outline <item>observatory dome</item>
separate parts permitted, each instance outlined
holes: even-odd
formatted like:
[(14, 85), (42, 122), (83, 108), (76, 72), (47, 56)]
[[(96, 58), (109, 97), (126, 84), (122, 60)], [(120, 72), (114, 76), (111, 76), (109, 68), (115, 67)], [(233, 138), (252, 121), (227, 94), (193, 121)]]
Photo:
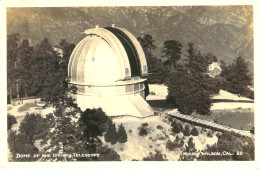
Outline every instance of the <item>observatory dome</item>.
[(144, 99), (145, 95), (144, 91), (145, 87), (144, 83), (148, 73), (146, 59), (142, 48), (138, 41), (131, 33), (124, 29), (115, 27), (107, 27), (105, 28), (99, 28), (89, 29), (85, 31), (86, 37), (78, 43), (71, 55), (68, 67), (68, 74), (70, 79), (70, 83), (78, 88), (77, 93), (74, 97), (77, 103), (82, 110), (89, 108), (96, 108), (101, 107), (109, 116), (130, 115), (138, 117), (145, 117), (153, 114), (153, 111)]

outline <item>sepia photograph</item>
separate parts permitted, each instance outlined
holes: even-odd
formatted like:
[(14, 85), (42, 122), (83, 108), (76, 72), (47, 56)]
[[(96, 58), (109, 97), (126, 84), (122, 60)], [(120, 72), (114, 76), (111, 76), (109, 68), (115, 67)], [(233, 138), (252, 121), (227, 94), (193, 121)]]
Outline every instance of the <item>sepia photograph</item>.
[(255, 75), (254, 48), (256, 48), (254, 40), (254, 5), (247, 4), (235, 5), (169, 5), (155, 6), (147, 4), (142, 6), (11, 6), (5, 7), (6, 47), (5, 73), (4, 95), (5, 109), (4, 130), (6, 134), (6, 148), (7, 162), (91, 162), (96, 161), (107, 162), (124, 161), (131, 162), (164, 161), (168, 162), (191, 161), (256, 161), (255, 122)]

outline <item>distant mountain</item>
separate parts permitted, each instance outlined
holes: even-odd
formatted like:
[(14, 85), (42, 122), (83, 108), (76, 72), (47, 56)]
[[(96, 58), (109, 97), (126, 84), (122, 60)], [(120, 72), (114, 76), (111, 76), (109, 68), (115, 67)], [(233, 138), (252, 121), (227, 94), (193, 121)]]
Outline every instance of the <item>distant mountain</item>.
[(70, 42), (78, 43), (85, 35), (83, 34), (84, 30), (95, 27), (96, 24), (102, 27), (114, 25), (125, 28), (135, 35), (136, 37), (150, 34), (154, 37), (156, 46), (155, 55), (161, 57), (161, 49), (164, 41), (172, 39), (180, 41), (184, 47), (183, 50), (185, 51), (188, 42), (193, 42), (195, 46), (203, 53), (211, 52), (219, 58), (229, 63), (235, 59), (239, 55), (244, 56), (251, 66), (251, 73), (253, 70), (253, 10), (252, 6), (192, 6), (179, 7), (176, 6), (172, 7), (96, 7), (76, 8), (72, 7), (40, 8), (9, 8), (7, 11), (7, 26), (8, 34), (16, 32), (20, 33), (22, 39), (28, 38), (32, 44), (36, 44), (46, 36), (52, 44), (56, 45), (61, 39), (65, 39)]

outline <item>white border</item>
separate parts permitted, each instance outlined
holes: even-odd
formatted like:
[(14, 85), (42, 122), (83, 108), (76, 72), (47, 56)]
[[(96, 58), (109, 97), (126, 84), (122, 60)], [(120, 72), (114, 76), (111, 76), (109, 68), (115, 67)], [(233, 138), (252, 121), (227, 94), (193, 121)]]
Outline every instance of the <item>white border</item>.
[[(219, 1), (213, 0), (178, 0), (174, 1), (142, 0), (99, 0), (94, 1), (72, 0), (0, 0), (0, 28), (1, 32), (0, 37), (0, 53), (1, 61), (0, 70), (1, 68), (0, 79), (1, 84), (0, 86), (1, 94), (0, 102), (1, 106), (0, 121), (1, 119), (0, 128), (1, 139), (0, 148), (0, 167), (10, 167), (23, 168), (27, 167), (50, 168), (76, 168), (81, 167), (90, 168), (104, 168), (108, 169), (112, 167), (120, 169), (131, 168), (159, 169), (164, 168), (170, 169), (177, 168), (232, 168), (260, 168), (260, 159), (259, 154), (260, 148), (258, 120), (260, 120), (259, 109), (259, 92), (260, 82), (258, 78), (259, 68), (259, 51), (260, 43), (259, 39), (260, 35), (259, 33), (260, 27), (259, 23), (260, 21), (260, 0), (217, 0)], [(51, 7), (55, 6), (64, 7), (73, 7), (96, 6), (190, 6), (194, 5), (206, 6), (217, 5), (254, 5), (254, 57), (255, 69), (254, 73), (255, 83), (255, 127), (256, 134), (255, 139), (256, 157), (255, 161), (247, 161), (243, 162), (237, 161), (232, 161), (224, 162), (220, 161), (188, 162), (179, 162), (175, 161), (161, 162), (94, 162), (65, 162), (67, 163), (59, 162), (35, 162), (25, 163), (7, 162), (7, 124), (6, 117), (7, 113), (6, 100), (6, 79), (7, 81), (6, 72), (6, 7)]]

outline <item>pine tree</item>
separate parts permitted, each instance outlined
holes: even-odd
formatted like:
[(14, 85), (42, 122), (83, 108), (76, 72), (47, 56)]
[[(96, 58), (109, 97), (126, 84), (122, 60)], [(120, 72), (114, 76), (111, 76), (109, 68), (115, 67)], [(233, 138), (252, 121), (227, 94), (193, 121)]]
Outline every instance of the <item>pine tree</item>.
[(147, 78), (147, 82), (152, 84), (157, 83), (163, 83), (165, 76), (166, 73), (163, 65), (161, 60), (160, 60), (154, 56), (153, 52), (156, 47), (154, 44), (155, 41), (154, 40), (152, 36), (148, 34), (147, 34), (142, 37), (138, 37), (138, 41), (139, 41), (144, 51), (146, 58), (148, 69), (149, 74)]
[(27, 137), (25, 134), (21, 133), (17, 133), (16, 131), (11, 130), (9, 131), (8, 132), (8, 147), (11, 154), (12, 155), (8, 158), (12, 161), (19, 162), (23, 162), (36, 161), (40, 158), (38, 157), (32, 157), (34, 156), (29, 157), (17, 158), (17, 154), (32, 154), (30, 155), (38, 154), (39, 152), (39, 150), (33, 145), (35, 144), (27, 143)]
[(117, 140), (117, 134), (115, 124), (111, 121), (109, 121), (108, 124), (108, 128), (104, 137), (106, 142), (111, 142), (112, 146), (114, 144), (116, 144)]
[(253, 98), (253, 92), (250, 93), (248, 86), (252, 85), (252, 79), (250, 75), (249, 76), (249, 71), (248, 64), (247, 64), (242, 56), (239, 56), (235, 61), (235, 62), (228, 66), (223, 67), (222, 75), (224, 79), (222, 86), (223, 88), (224, 89), (232, 93), (243, 95), (248, 97)]
[(30, 92), (30, 89), (34, 80), (32, 78), (31, 64), (33, 49), (29, 44), (29, 41), (26, 39), (22, 41), (22, 42), (18, 49), (18, 52), (17, 57), (20, 64), (20, 66), (18, 69), (18, 78), (20, 79), (21, 87), (20, 89), (24, 90), (22, 96), (23, 94), (26, 98), (28, 95), (32, 95), (27, 93)]
[(13, 93), (13, 89), (16, 84), (17, 75), (17, 71), (15, 66), (16, 64), (17, 58), (18, 44), (20, 35), (17, 33), (13, 33), (15, 34), (8, 35), (7, 38), (7, 80), (8, 94), (10, 97), (10, 102), (12, 101)]
[(34, 145), (35, 140), (39, 139), (39, 136), (42, 136), (47, 127), (45, 124), (44, 120), (40, 114), (36, 114), (32, 113), (31, 114), (27, 113), (24, 118), (21, 122), (19, 128), (19, 132), (27, 137), (25, 142), (29, 144)]
[(168, 95), (167, 97), (168, 101), (173, 103), (178, 109), (181, 113), (186, 114), (190, 114), (194, 111), (200, 114), (210, 114), (211, 101), (210, 96), (218, 92), (216, 85), (216, 81), (207, 74), (207, 69), (209, 64), (206, 57), (202, 55), (197, 51), (193, 48), (193, 44), (189, 44), (189, 46), (187, 58), (184, 64), (180, 64), (177, 69), (173, 70), (168, 82)]
[(166, 58), (166, 61), (163, 63), (166, 65), (173, 65), (175, 69), (177, 67), (176, 64), (177, 61), (180, 60), (182, 54), (181, 50), (182, 52), (182, 47), (181, 43), (175, 40), (168, 40), (164, 42), (162, 52), (165, 55), (161, 56)]
[(147, 62), (149, 74), (147, 78), (147, 82), (150, 84), (155, 84), (155, 83), (159, 84), (163, 83), (167, 73), (165, 70), (161, 60), (160, 60), (155, 57), (147, 57)]
[(83, 112), (82, 112), (79, 120), (82, 122), (82, 126), (85, 126), (84, 135), (87, 139), (91, 137), (93, 137), (95, 138), (99, 136), (102, 136), (102, 133), (104, 133), (106, 129), (107, 124), (109, 120), (108, 116), (105, 114), (101, 108), (97, 108), (99, 109), (87, 109)]
[(123, 127), (122, 122), (118, 129), (118, 134), (117, 132), (118, 136), (117, 134), (118, 138), (118, 142), (121, 143), (126, 143), (127, 141), (127, 136), (124, 126)]
[(16, 118), (12, 115), (8, 114), (7, 119), (7, 130), (10, 130), (14, 124), (18, 123), (17, 122)]
[(179, 65), (173, 73), (168, 82), (167, 83), (168, 89), (168, 93), (167, 100), (175, 105), (181, 113), (189, 115), (190, 114), (195, 110), (196, 106), (195, 102), (194, 104), (194, 99), (192, 93), (194, 93), (194, 89), (192, 87), (193, 85), (191, 81), (190, 80), (192, 79), (191, 76), (188, 71), (183, 65)]
[(55, 76), (59, 68), (58, 65), (59, 64), (57, 55), (50, 44), (49, 43), (47, 38), (44, 38), (40, 43), (35, 46), (33, 53), (32, 63), (33, 83), (30, 89), (30, 93), (34, 94), (40, 97), (44, 100), (48, 100), (49, 96), (50, 97), (47, 93), (55, 93), (55, 89), (52, 87), (56, 86), (57, 76)]
[(152, 36), (153, 35), (147, 34), (142, 37), (144, 38), (139, 37), (137, 38), (141, 45), (143, 49), (146, 56), (147, 57), (152, 57), (153, 55), (153, 50), (157, 48), (156, 47), (154, 44), (155, 41)]
[(59, 62), (62, 68), (67, 75), (68, 71), (69, 70), (67, 70), (70, 57), (75, 47), (75, 44), (74, 43), (70, 43), (68, 42), (64, 39), (62, 39), (59, 43), (57, 47), (61, 49), (62, 51), (62, 55), (59, 56)]

